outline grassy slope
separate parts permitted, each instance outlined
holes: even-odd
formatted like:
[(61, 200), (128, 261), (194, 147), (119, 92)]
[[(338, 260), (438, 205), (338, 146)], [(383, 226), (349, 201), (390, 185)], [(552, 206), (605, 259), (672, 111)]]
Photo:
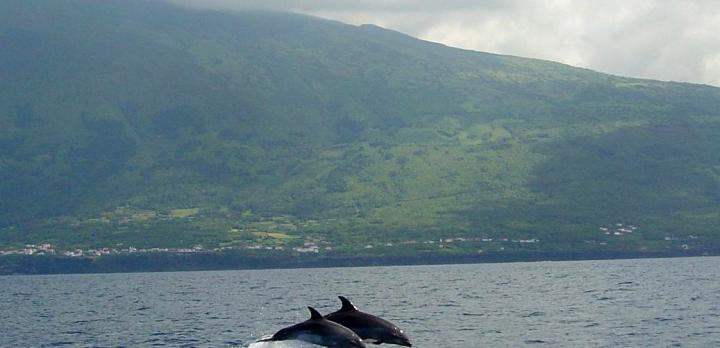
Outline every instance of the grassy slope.
[[(607, 240), (613, 248), (649, 246), (667, 234), (700, 236), (705, 243), (718, 243), (720, 192), (720, 90), (712, 87), (622, 78), (542, 61), (460, 50), (418, 40), (372, 26), (357, 27), (297, 15), (264, 13), (229, 14), (185, 10), (143, 1), (28, 1), (5, 1), (0, 7), (0, 129), (0, 245), (45, 241), (69, 245), (109, 245), (121, 242), (138, 246), (237, 245), (322, 239), (345, 245), (457, 236), (538, 237), (561, 248), (580, 247), (588, 240), (605, 241), (597, 227), (620, 222), (640, 225), (640, 237)], [(280, 232), (301, 238), (269, 238), (261, 232)], [(196, 212), (177, 214), (180, 208), (199, 208)]]

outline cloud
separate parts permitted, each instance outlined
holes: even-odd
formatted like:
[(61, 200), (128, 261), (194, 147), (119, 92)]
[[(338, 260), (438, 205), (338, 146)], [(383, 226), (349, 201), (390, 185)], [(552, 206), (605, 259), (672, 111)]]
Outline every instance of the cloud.
[(306, 0), (169, 0), (182, 5), (207, 8), (240, 10), (251, 9), (276, 10), (298, 12), (355, 24), (371, 23), (424, 39), (467, 49), (552, 60), (617, 75), (720, 85), (720, 3), (714, 0), (545, 0), (541, 1), (519, 0), (448, 0), (444, 1), (426, 0)]

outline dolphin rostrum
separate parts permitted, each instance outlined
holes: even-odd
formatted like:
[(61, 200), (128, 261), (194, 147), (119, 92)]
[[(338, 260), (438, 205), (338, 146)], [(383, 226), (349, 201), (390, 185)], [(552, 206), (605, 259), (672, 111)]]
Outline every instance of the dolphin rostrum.
[(324, 318), (342, 325), (350, 329), (368, 343), (379, 344), (383, 343), (394, 344), (408, 347), (412, 346), (407, 336), (395, 325), (379, 317), (359, 311), (346, 297), (338, 296), (342, 303), (342, 308), (328, 315)]
[(306, 321), (281, 329), (271, 337), (257, 342), (272, 341), (299, 340), (322, 346), (333, 348), (366, 348), (360, 337), (348, 328), (329, 320), (325, 319), (318, 311), (311, 307), (308, 307), (312, 317)]

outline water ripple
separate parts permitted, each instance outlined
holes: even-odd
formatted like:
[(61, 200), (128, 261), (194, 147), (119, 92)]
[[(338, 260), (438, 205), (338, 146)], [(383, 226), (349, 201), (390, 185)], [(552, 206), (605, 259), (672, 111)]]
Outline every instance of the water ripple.
[(529, 345), (555, 347), (690, 346), (707, 347), (720, 346), (720, 291), (716, 285), (720, 275), (720, 258), (564, 262), (329, 269), (43, 276), (0, 277), (0, 332), (0, 347), (42, 346), (117, 347), (155, 346), (188, 347), (242, 347), (280, 328), (307, 319), (306, 305), (316, 306), (323, 314), (339, 308), (338, 295), (348, 296), (363, 310), (381, 315), (402, 327), (419, 347), (516, 347)]

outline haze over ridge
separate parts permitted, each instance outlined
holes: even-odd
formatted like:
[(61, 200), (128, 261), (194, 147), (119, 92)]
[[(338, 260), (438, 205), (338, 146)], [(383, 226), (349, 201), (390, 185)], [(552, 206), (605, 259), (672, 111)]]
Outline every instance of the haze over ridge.
[(222, 9), (258, 9), (300, 12), (354, 24), (369, 23), (396, 30), (424, 39), (466, 49), (546, 59), (617, 75), (720, 85), (720, 42), (715, 38), (720, 29), (720, 3), (711, 0), (667, 1), (656, 0), (626, 1), (616, 0), (599, 2), (589, 0), (513, 1), (479, 1), (461, 0), (437, 2), (396, 0), (392, 1), (373, 0), (357, 1), (246, 1), (240, 2), (229, 0), (168, 0), (174, 3), (192, 7)]

